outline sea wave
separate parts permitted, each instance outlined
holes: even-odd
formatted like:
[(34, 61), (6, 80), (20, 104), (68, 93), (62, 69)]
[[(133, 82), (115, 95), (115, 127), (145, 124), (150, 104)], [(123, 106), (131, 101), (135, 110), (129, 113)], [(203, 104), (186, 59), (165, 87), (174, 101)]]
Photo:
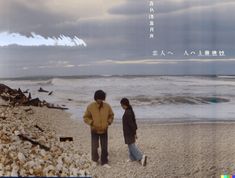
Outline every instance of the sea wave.
[(192, 105), (207, 104), (218, 103), (222, 103), (229, 102), (230, 100), (226, 98), (212, 96), (208, 97), (200, 96), (162, 96), (154, 97), (139, 95), (141, 96), (130, 97), (131, 100), (133, 104), (137, 105), (141, 104), (148, 105), (155, 105), (174, 104), (187, 104)]

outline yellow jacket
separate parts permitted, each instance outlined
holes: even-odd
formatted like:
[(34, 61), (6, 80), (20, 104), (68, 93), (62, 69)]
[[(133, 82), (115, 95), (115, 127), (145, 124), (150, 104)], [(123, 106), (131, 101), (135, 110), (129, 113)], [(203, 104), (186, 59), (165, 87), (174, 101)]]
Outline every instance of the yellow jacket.
[(108, 128), (109, 125), (113, 122), (114, 114), (112, 110), (112, 109), (108, 103), (103, 102), (103, 106), (99, 109), (99, 104), (95, 101), (88, 105), (83, 117), (85, 123), (86, 123), (91, 126), (91, 130), (96, 133), (101, 134), (106, 132)]

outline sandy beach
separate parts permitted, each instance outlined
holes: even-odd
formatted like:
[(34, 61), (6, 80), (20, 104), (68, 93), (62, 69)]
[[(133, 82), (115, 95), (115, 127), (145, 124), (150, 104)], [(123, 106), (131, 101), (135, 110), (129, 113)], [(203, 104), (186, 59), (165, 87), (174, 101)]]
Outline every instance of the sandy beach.
[[(116, 121), (109, 127), (109, 156), (110, 170), (99, 165), (94, 167), (87, 161), (86, 171), (93, 177), (129, 177), (137, 178), (162, 177), (172, 177), (187, 178), (194, 177), (198, 178), (209, 177), (219, 177), (223, 174), (234, 174), (235, 170), (235, 124), (230, 122), (222, 123), (162, 123), (137, 121), (139, 127), (137, 132), (138, 136), (137, 144), (142, 151), (148, 156), (148, 162), (146, 167), (142, 167), (138, 162), (125, 162), (128, 158), (128, 151), (123, 139), (121, 122)], [(90, 128), (81, 120), (75, 120), (70, 118), (70, 114), (63, 111), (52, 109), (36, 107), (32, 107), (32, 113), (25, 115), (28, 121), (34, 121), (39, 127), (56, 134), (56, 137), (65, 136), (73, 137), (74, 141), (69, 143), (75, 151), (81, 153), (88, 161), (90, 158)], [(25, 107), (13, 108), (21, 114), (24, 113)], [(1, 111), (4, 109), (1, 106)]]
[[(151, 122), (138, 122), (138, 138), (137, 143), (139, 147), (148, 157), (148, 163), (146, 167), (142, 167), (139, 163), (135, 162), (127, 163), (128, 155), (127, 147), (124, 143), (122, 132), (122, 127), (121, 123), (116, 121), (109, 127), (109, 158), (111, 169), (107, 169), (100, 166), (94, 167), (90, 166), (89, 170), (93, 177), (165, 177), (176, 177), (183, 178), (196, 177), (200, 178), (205, 177), (219, 177), (223, 174), (234, 174), (235, 170), (235, 124), (227, 122), (228, 123), (174, 123), (162, 124)], [(49, 110), (45, 108), (34, 108), (37, 117), (40, 123), (50, 126), (53, 129), (61, 136), (72, 136), (74, 139), (74, 144), (77, 149), (90, 156), (90, 131), (88, 126), (81, 121), (74, 120), (69, 118), (69, 114), (66, 114), (62, 111)]]

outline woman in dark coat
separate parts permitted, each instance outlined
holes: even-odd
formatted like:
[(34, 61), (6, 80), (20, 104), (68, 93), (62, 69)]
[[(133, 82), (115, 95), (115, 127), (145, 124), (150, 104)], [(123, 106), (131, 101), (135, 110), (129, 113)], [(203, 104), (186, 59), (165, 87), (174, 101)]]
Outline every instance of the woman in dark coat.
[(137, 138), (136, 134), (137, 126), (134, 112), (131, 105), (130, 104), (128, 99), (127, 98), (123, 98), (120, 102), (122, 107), (125, 111), (123, 117), (122, 116), (123, 131), (125, 143), (126, 144), (128, 145), (129, 153), (129, 160), (127, 161), (140, 161), (143, 166), (145, 166), (147, 162), (147, 156), (143, 155), (135, 144), (135, 142)]

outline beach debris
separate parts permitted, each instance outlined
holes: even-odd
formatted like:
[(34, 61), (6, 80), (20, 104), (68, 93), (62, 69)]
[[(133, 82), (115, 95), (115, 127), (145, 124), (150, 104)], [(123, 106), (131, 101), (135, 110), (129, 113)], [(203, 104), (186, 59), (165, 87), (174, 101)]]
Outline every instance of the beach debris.
[(38, 129), (42, 132), (44, 132), (44, 130), (40, 127), (38, 125), (34, 125), (34, 127)]
[(5, 91), (5, 93), (14, 94), (16, 91), (7, 86), (3, 84), (0, 84), (0, 93), (4, 93)]
[(60, 139), (60, 142), (73, 141), (73, 137), (60, 137), (59, 141)]
[(48, 103), (46, 103), (46, 105), (48, 108), (57, 109), (63, 110), (67, 110), (69, 108), (63, 107), (62, 107), (59, 105), (52, 104)]
[[(45, 106), (49, 108), (64, 110), (67, 110), (68, 108), (46, 102), (45, 100), (42, 101), (38, 98), (32, 98), (30, 92), (28, 96), (27, 96), (22, 92), (20, 88), (17, 90), (12, 89), (9, 87), (3, 84), (0, 84), (0, 96), (4, 101), (8, 101), (10, 105), (15, 106), (34, 106), (41, 107)], [(41, 88), (37, 91), (42, 92), (47, 92), (47, 93), (49, 92)], [(48, 94), (50, 95), (54, 92), (52, 91)]]
[(27, 112), (32, 111), (32, 108), (24, 108), (24, 111)]
[(42, 103), (39, 98), (36, 98), (32, 99), (26, 102), (25, 105), (36, 106), (42, 106)]
[(28, 141), (34, 145), (39, 145), (40, 148), (45, 150), (48, 151), (50, 150), (50, 148), (42, 144), (37, 141), (35, 141), (26, 136), (22, 134), (20, 134), (18, 135), (20, 139), (24, 141)]
[(32, 93), (29, 93), (28, 98), (28, 100), (31, 100), (32, 99), (31, 94)]
[(17, 156), (17, 158), (20, 160), (18, 161), (25, 162), (26, 160), (26, 159), (23, 153), (19, 152)]
[[(38, 176), (43, 177), (47, 176), (68, 177), (77, 177), (86, 175), (90, 175), (89, 170), (90, 170), (91, 162), (88, 154), (83, 153), (77, 149), (73, 142), (60, 142), (59, 138), (55, 131), (51, 130), (45, 123), (38, 123), (37, 117), (30, 117), (37, 112), (30, 114), (24, 110), (30, 109), (27, 107), (23, 106), (7, 107), (0, 107), (0, 115), (6, 117), (6, 120), (1, 120), (0, 129), (0, 176), (12, 176), (19, 177)], [(44, 128), (43, 133), (40, 129)], [(32, 108), (33, 111), (36, 108)]]
[(24, 91), (22, 92), (24, 93), (28, 93), (29, 91), (29, 89), (28, 89)]
[(44, 89), (40, 87), (38, 91), (38, 92), (42, 92), (49, 93), (49, 91), (45, 90)]
[(0, 116), (0, 119), (5, 120), (7, 118), (4, 116)]

